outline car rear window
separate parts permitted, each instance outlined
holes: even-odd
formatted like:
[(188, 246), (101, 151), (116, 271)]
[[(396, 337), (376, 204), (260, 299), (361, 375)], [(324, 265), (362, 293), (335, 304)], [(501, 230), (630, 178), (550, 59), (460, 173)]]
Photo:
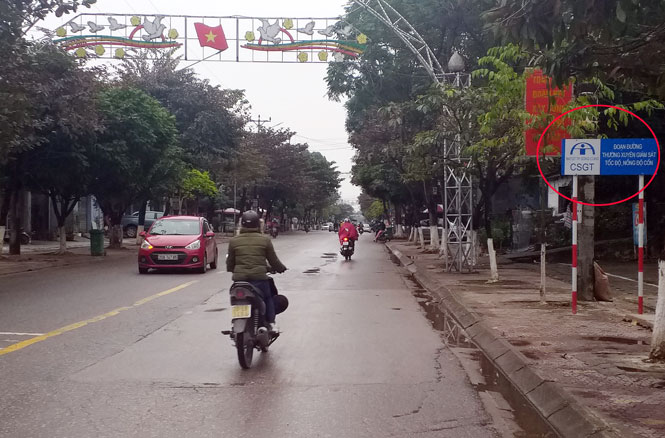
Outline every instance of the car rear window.
[(150, 229), (150, 235), (200, 235), (200, 224), (198, 220), (157, 220)]

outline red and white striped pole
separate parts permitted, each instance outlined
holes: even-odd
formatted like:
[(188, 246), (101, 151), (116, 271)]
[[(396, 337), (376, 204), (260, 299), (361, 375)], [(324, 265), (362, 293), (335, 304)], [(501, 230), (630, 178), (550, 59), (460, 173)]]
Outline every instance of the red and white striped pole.
[(572, 279), (571, 277), (572, 291), (571, 302), (572, 314), (577, 314), (577, 238), (578, 226), (577, 228), (578, 218), (577, 210), (578, 190), (578, 176), (573, 174), (573, 186), (572, 197), (573, 201), (572, 210)]
[(644, 194), (643, 190), (644, 186), (644, 175), (639, 175), (639, 191), (640, 189), (638, 205), (638, 314), (643, 314), (643, 273), (644, 243)]

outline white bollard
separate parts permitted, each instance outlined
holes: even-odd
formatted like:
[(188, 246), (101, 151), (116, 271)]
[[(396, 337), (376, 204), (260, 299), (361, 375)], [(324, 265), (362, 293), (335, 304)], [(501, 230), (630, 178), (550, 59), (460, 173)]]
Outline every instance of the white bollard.
[(658, 295), (655, 314), (654, 323), (651, 346), (650, 359), (660, 361), (665, 361), (665, 261), (659, 259), (658, 266)]
[(499, 281), (499, 276), (496, 257), (496, 253), (493, 244), (493, 239), (488, 237), (487, 241), (489, 258), (490, 262), (490, 279), (487, 283), (494, 283)]

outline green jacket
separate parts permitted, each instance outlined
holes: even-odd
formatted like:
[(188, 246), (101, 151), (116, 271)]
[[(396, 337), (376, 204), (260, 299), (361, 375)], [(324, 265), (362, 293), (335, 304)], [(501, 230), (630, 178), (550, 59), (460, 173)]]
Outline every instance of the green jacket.
[(267, 280), (268, 265), (266, 263), (266, 259), (270, 267), (277, 272), (283, 272), (287, 269), (278, 258), (276, 254), (270, 238), (260, 233), (258, 229), (254, 228), (249, 229), (241, 229), (239, 235), (232, 238), (229, 244), (226, 262), (228, 272), (233, 272), (232, 281), (239, 281)]

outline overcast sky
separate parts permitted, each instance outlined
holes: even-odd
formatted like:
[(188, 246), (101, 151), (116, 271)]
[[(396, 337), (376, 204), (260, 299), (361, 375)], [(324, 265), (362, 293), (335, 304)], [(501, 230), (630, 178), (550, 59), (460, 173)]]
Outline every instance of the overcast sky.
[[(342, 103), (329, 101), (326, 96), (326, 64), (202, 62), (194, 67), (195, 71), (215, 84), (227, 88), (243, 89), (252, 107), (253, 118), (271, 119), (265, 126), (286, 127), (296, 132), (295, 141), (309, 143), (311, 151), (319, 151), (329, 159), (336, 162), (341, 172), (351, 172), (353, 150), (347, 143), (347, 137), (344, 125), (346, 114)], [(171, 15), (185, 15), (269, 17), (318, 18), (342, 16), (346, 0), (179, 0), (99, 0), (90, 10), (83, 8), (80, 12), (117, 13), (142, 16), (158, 14)], [(343, 199), (356, 204), (360, 189), (350, 184), (350, 174), (344, 174), (341, 193)], [(71, 19), (71, 15), (60, 18), (49, 17), (43, 25), (53, 29)]]

